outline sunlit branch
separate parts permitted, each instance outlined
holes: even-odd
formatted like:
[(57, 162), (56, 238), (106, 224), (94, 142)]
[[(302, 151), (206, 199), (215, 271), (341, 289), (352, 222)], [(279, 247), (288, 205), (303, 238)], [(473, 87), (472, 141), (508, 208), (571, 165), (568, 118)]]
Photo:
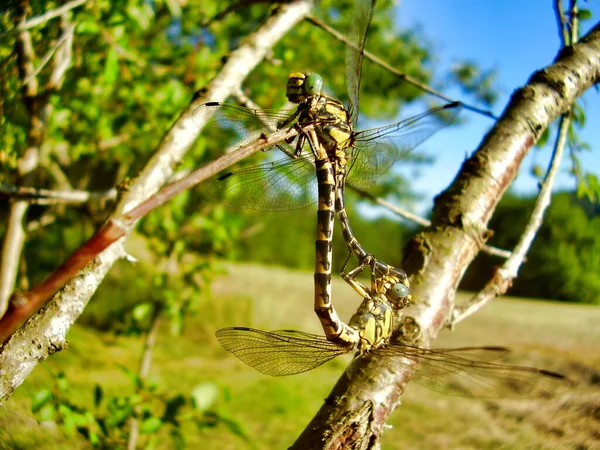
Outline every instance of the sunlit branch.
[[(454, 102), (455, 100), (438, 91), (410, 76), (398, 70), (371, 52), (364, 50), (364, 57), (403, 80), (423, 91), (449, 102)], [(330, 26), (313, 16), (310, 16), (305, 19), (328, 33), (338, 40), (349, 46), (356, 47), (356, 44), (352, 43), (342, 34)], [(491, 112), (466, 103), (460, 102), (464, 108), (493, 119), (496, 120), (499, 119)]]

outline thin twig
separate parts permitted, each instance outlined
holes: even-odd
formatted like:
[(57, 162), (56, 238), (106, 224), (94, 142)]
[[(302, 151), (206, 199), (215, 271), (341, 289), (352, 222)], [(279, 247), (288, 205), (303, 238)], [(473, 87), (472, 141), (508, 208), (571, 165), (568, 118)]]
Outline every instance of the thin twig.
[(111, 200), (116, 198), (117, 194), (117, 189), (113, 188), (103, 191), (96, 191), (98, 192), (79, 190), (59, 190), (39, 189), (27, 187), (0, 185), (0, 198), (11, 199), (18, 199), (33, 204), (42, 204), (44, 205), (62, 203), (73, 204), (79, 204), (88, 202), (92, 200)]
[[(438, 91), (410, 76), (398, 70), (377, 56), (364, 49), (364, 57), (405, 81), (423, 91), (449, 102), (454, 102), (455, 100)], [(349, 46), (356, 48), (356, 44), (351, 42), (342, 34), (330, 26), (313, 16), (308, 16), (306, 20), (327, 32), (340, 41)], [(499, 119), (490, 111), (484, 110), (475, 106), (460, 102), (464, 108), (495, 120)]]
[[(431, 221), (427, 219), (407, 211), (396, 206), (379, 197), (374, 196), (368, 192), (353, 186), (347, 185), (350, 189), (356, 192), (360, 195), (380, 205), (394, 213), (400, 217), (418, 224), (425, 227), (429, 227), (431, 225)], [(482, 251), (491, 255), (498, 256), (505, 259), (509, 258), (512, 255), (510, 251), (487, 245), (483, 245)]]
[(569, 35), (567, 27), (567, 20), (562, 8), (562, 0), (553, 0), (553, 7), (555, 15), (557, 22), (558, 33), (561, 44), (561, 47), (566, 47), (569, 43)]
[(55, 9), (47, 11), (47, 12), (39, 16), (30, 19), (20, 24), (16, 27), (3, 33), (0, 33), (0, 38), (21, 32), (33, 28), (54, 18), (58, 17), (71, 10), (86, 3), (89, 0), (74, 0)]
[(65, 44), (57, 50), (55, 54), (53, 68), (50, 78), (46, 86), (46, 90), (57, 90), (61, 87), (65, 77), (65, 73), (71, 64), (72, 60), (72, 52), (74, 32), (75, 26), (70, 23), (68, 16), (65, 12), (61, 18), (61, 27), (63, 31), (63, 36), (66, 35)]
[(68, 38), (72, 38), (74, 30), (74, 25), (70, 25), (63, 33), (59, 39), (54, 45), (44, 56), (40, 62), (38, 66), (23, 82), (23, 84), (27, 84), (31, 79), (36, 77), (39, 73), (51, 59), (54, 53)]

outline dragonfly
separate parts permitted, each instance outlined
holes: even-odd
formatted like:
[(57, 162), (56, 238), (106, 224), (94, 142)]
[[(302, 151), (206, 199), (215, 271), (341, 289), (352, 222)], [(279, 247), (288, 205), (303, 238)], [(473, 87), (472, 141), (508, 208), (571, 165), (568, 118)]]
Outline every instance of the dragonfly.
[[(491, 346), (429, 349), (389, 341), (395, 325), (392, 304), (403, 289), (397, 280), (372, 270), (372, 280), (370, 288), (355, 279), (356, 272), (342, 276), (363, 296), (363, 301), (347, 325), (355, 345), (343, 348), (331, 342), (324, 336), (293, 330), (266, 331), (245, 327), (231, 327), (218, 330), (215, 335), (222, 346), (246, 364), (265, 374), (273, 376), (288, 376), (312, 370), (341, 355), (356, 352), (356, 359), (363, 358), (368, 355), (388, 357), (395, 367), (402, 364), (412, 364), (417, 366), (412, 378), (418, 383), (437, 392), (468, 397), (484, 397), (495, 398), (529, 396), (534, 394), (551, 393), (558, 387), (569, 383), (569, 379), (557, 372), (530, 367), (500, 364), (493, 362), (509, 353), (508, 348)], [(346, 373), (352, 377), (352, 364)], [(363, 270), (361, 265), (355, 271)]]
[[(344, 334), (345, 329), (331, 301), (332, 241), (335, 214), (339, 215), (343, 234), (349, 248), (361, 261), (370, 255), (353, 235), (343, 201), (345, 182), (360, 188), (370, 187), (397, 161), (401, 160), (417, 146), (448, 123), (448, 116), (455, 117), (461, 106), (457, 103), (440, 106), (415, 117), (382, 127), (359, 131), (354, 130), (358, 115), (358, 105), (363, 53), (373, 13), (374, 1), (360, 0), (357, 4), (357, 13), (350, 33), (352, 45), (347, 47), (346, 60), (346, 78), (350, 101), (347, 109), (338, 99), (323, 93), (323, 80), (318, 74), (294, 72), (289, 75), (286, 90), (287, 100), (299, 106), (290, 111), (253, 109), (219, 102), (211, 102), (200, 106), (193, 112), (193, 119), (197, 125), (204, 128), (205, 134), (220, 142), (227, 142), (234, 147), (250, 143), (271, 132), (289, 127), (298, 127), (299, 135), (289, 142), (281, 142), (264, 150), (277, 149), (285, 154), (284, 158), (274, 159), (263, 164), (223, 174), (208, 188), (208, 194), (222, 199), (223, 203), (257, 210), (288, 210), (318, 203), (315, 271), (314, 308), (328, 340), (346, 349), (351, 343)], [(408, 281), (405, 272), (375, 259), (376, 270), (382, 274), (390, 274), (404, 278), (405, 298), (397, 304), (405, 304), (411, 299)]]

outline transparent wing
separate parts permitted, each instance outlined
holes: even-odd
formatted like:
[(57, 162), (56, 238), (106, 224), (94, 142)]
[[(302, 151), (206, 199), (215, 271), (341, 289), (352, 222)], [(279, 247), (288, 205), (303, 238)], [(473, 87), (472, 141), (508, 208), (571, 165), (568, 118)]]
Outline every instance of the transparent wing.
[(206, 192), (210, 197), (219, 199), (225, 204), (250, 209), (271, 211), (296, 209), (313, 204), (317, 201), (317, 180), (312, 156), (306, 156), (295, 159), (285, 158), (240, 170), (223, 174), (207, 188)]
[(359, 104), (359, 95), (362, 67), (362, 60), (367, 37), (374, 10), (375, 0), (357, 0), (354, 18), (351, 22), (348, 39), (350, 44), (346, 48), (345, 62), (346, 80), (349, 99), (349, 111), (352, 123), (355, 124), (358, 116)]
[[(418, 383), (432, 390), (447, 394), (469, 397), (500, 398), (526, 396), (552, 392), (558, 387), (569, 383), (568, 379), (563, 375), (553, 372), (529, 367), (499, 364), (487, 362), (505, 354), (507, 350), (500, 347), (482, 347), (478, 349), (474, 347), (447, 349), (430, 349), (394, 344), (382, 349), (373, 350), (375, 354), (384, 354), (392, 357), (417, 361), (420, 365), (413, 379)], [(479, 360), (468, 359), (475, 355)]]
[(455, 102), (440, 107), (434, 108), (426, 112), (391, 125), (357, 132), (354, 136), (354, 146), (351, 155), (349, 174), (347, 179), (348, 183), (356, 187), (365, 188), (372, 186), (382, 174), (386, 173), (394, 163), (402, 159), (415, 148), (439, 130), (453, 121), (461, 109), (460, 104)]
[(292, 330), (281, 330), (269, 332), (245, 327), (222, 328), (216, 332), (217, 339), (224, 349), (232, 353), (246, 364), (265, 374), (273, 376), (283, 376), (296, 374), (309, 371), (346, 352), (328, 341), (325, 337)]
[[(253, 109), (225, 103), (215, 102), (209, 102), (198, 107), (192, 114), (192, 121), (203, 130), (203, 135), (216, 139), (219, 144), (225, 148), (236, 148), (253, 142), (263, 135), (267, 135), (277, 130), (278, 125), (294, 114), (294, 110), (271, 110)], [(294, 151), (292, 147), (284, 142), (277, 145), (282, 149)]]
[[(295, 159), (285, 158), (268, 162), (257, 166), (222, 174), (205, 191), (208, 196), (219, 200), (228, 205), (260, 210), (285, 210), (299, 208), (315, 203), (317, 199), (317, 188), (312, 154), (306, 153)], [(204, 135), (214, 139), (223, 147), (235, 148), (248, 144), (273, 131), (283, 122), (293, 115), (294, 111), (284, 110), (269, 110), (253, 109), (222, 103), (212, 102), (201, 105), (193, 112), (193, 120), (197, 126), (203, 127)], [(278, 148), (289, 155), (295, 152), (295, 146), (281, 142), (264, 150)]]

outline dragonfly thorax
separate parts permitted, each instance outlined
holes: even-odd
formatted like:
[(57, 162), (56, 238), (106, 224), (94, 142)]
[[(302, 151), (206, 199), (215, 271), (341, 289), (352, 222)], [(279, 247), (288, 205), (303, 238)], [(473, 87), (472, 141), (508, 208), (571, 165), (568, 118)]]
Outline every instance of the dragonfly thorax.
[(381, 347), (387, 344), (392, 331), (393, 319), (393, 311), (390, 305), (386, 301), (375, 296), (366, 296), (356, 312), (349, 321), (349, 326), (357, 330), (360, 338), (357, 348), (361, 353)]
[(347, 110), (340, 101), (321, 92), (323, 81), (319, 74), (295, 72), (289, 75), (286, 90), (286, 96), (291, 102), (300, 104), (298, 112), (298, 124), (303, 125), (314, 124), (317, 136), (329, 155), (333, 157), (341, 151), (351, 146), (353, 131), (351, 117)]

